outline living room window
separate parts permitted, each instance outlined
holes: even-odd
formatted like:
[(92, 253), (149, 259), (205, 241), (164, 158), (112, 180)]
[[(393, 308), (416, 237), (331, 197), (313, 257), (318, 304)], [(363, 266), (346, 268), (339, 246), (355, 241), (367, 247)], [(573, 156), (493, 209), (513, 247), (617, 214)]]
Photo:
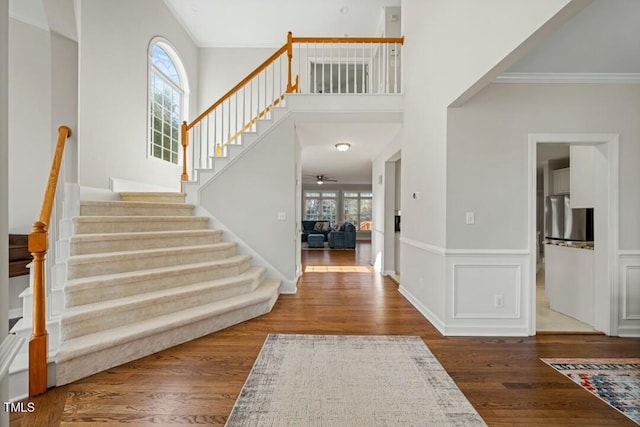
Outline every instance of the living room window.
[(357, 230), (372, 230), (372, 192), (353, 192), (345, 191), (343, 192), (344, 218), (345, 222), (349, 222), (355, 225)]
[(180, 128), (181, 122), (186, 115), (184, 110), (186, 87), (186, 74), (177, 54), (166, 41), (156, 40), (150, 44), (149, 53), (149, 129), (150, 155), (168, 162), (176, 164), (179, 162), (179, 150)]
[(304, 219), (307, 220), (321, 220), (330, 221), (333, 225), (336, 221), (337, 207), (337, 192), (305, 192), (304, 196), (305, 200)]

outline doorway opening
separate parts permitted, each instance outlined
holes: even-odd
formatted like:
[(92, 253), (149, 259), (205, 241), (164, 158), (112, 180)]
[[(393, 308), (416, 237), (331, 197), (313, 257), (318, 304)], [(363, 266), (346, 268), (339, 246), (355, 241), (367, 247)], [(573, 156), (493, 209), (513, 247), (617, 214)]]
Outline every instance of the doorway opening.
[[(531, 134), (529, 138), (530, 160), (530, 228), (531, 290), (530, 294), (531, 310), (530, 335), (539, 332), (603, 332), (609, 335), (616, 335), (618, 307), (616, 287), (618, 224), (618, 134)], [(589, 226), (580, 223), (580, 212), (593, 210), (593, 235), (572, 235), (578, 228), (588, 233)], [(566, 212), (558, 214), (550, 207), (559, 200), (563, 200)], [(567, 231), (556, 223), (556, 218), (566, 218)], [(547, 319), (542, 317), (546, 314), (554, 317), (557, 312), (570, 318)], [(552, 312), (541, 311), (547, 301)], [(571, 322), (571, 318), (580, 320), (582, 324)]]

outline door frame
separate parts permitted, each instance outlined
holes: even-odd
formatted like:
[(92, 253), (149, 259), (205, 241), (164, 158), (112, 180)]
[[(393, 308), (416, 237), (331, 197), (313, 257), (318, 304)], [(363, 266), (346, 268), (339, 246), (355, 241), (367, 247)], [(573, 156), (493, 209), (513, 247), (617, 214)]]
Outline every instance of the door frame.
[(618, 335), (619, 314), (618, 265), (619, 217), (619, 186), (618, 182), (619, 170), (619, 134), (581, 133), (531, 133), (529, 137), (529, 162), (528, 197), (529, 227), (528, 238), (530, 266), (529, 290), (530, 308), (529, 335), (536, 335), (536, 202), (537, 144), (562, 143), (585, 145), (604, 145), (606, 149), (605, 159), (600, 161), (608, 180), (606, 199), (602, 196), (596, 196), (596, 204), (598, 209), (606, 208), (608, 214), (606, 226), (607, 234), (607, 244), (604, 250), (596, 248), (596, 265), (600, 262), (606, 266), (606, 282), (600, 288), (596, 288), (596, 301), (608, 300), (608, 304), (595, 305), (596, 323), (602, 323), (593, 326), (609, 335)]

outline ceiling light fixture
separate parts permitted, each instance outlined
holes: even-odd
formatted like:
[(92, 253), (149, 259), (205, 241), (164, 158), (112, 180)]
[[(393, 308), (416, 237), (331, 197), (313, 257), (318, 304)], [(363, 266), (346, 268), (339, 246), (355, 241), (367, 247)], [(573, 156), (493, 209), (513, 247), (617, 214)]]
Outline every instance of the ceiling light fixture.
[(350, 144), (346, 142), (340, 142), (336, 144), (335, 145), (336, 149), (341, 152), (344, 152), (350, 149)]
[(319, 185), (321, 185), (325, 182), (320, 178), (318, 178), (317, 183)]
[(344, 15), (345, 15), (349, 12), (349, 8), (347, 6), (343, 6), (345, 7), (340, 8), (340, 13)]

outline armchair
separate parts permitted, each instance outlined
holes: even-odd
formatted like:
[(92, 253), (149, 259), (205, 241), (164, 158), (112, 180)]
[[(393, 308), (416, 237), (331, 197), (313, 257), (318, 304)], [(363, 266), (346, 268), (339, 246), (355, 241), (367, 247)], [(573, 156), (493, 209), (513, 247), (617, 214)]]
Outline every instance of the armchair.
[(343, 223), (337, 231), (331, 231), (328, 236), (329, 247), (333, 249), (355, 249), (356, 235), (356, 230), (354, 225), (350, 223)]

